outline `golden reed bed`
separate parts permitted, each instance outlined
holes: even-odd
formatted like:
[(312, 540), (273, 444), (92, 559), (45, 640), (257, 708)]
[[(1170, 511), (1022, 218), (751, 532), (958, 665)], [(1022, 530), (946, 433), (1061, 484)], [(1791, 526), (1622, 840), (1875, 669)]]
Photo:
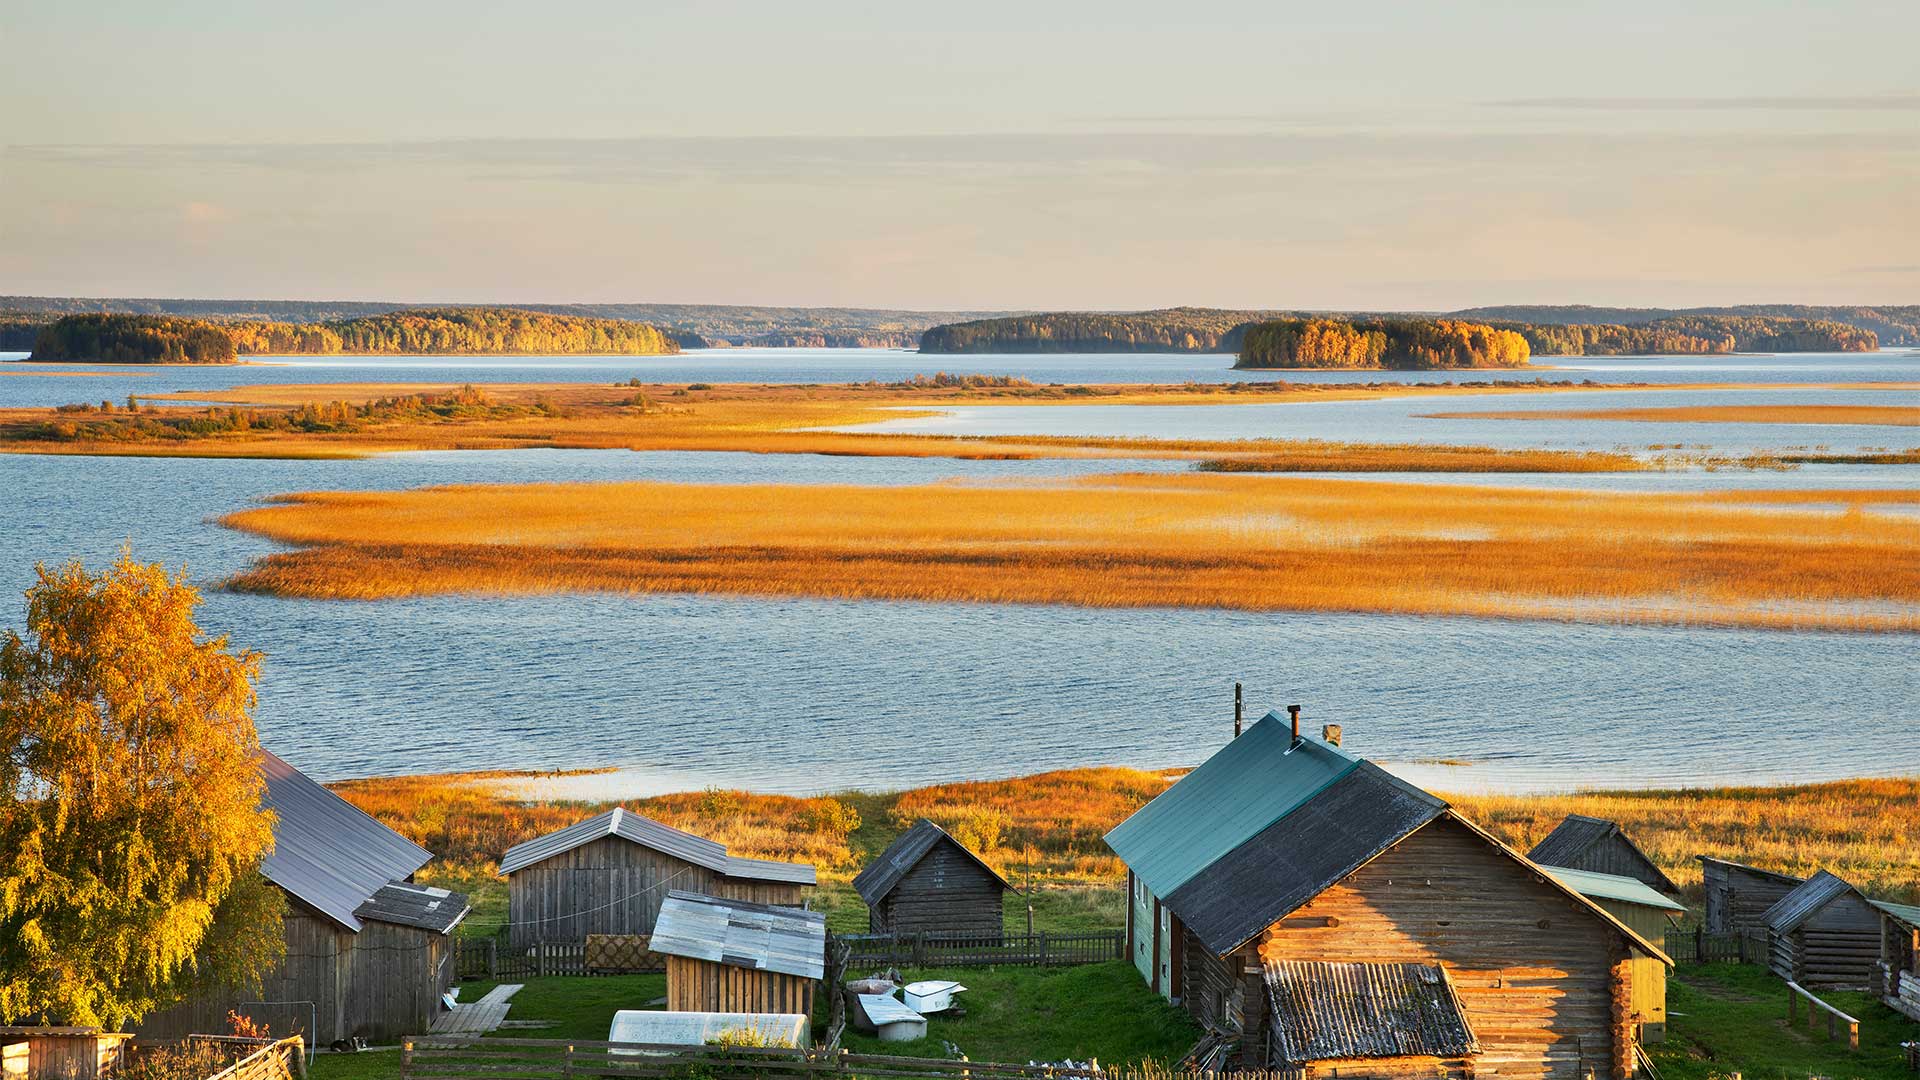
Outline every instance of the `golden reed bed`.
[(1897, 513), (1920, 503), (1920, 491), (1731, 493), (1661, 496), (1382, 483), (1289, 477), (1187, 474), (1110, 476), (1025, 484), (886, 487), (634, 483), (440, 487), (400, 492), (303, 494), (229, 515), (222, 522), (299, 548), (263, 559), (228, 583), (231, 588), (285, 596), (364, 599), (442, 593), (679, 592), (917, 600), (1405, 613), (1884, 631), (1920, 631), (1920, 520)]
[(1603, 420), (1672, 423), (1815, 424), (1920, 427), (1920, 407), (1861, 405), (1790, 404), (1770, 405), (1665, 406), (1659, 407), (1537, 411), (1461, 411), (1421, 414), (1430, 418), (1524, 420)]

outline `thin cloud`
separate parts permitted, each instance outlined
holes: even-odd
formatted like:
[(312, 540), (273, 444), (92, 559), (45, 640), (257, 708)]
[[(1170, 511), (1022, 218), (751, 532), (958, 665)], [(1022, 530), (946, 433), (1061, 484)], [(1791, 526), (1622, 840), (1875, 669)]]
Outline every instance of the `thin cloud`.
[(1497, 100), (1481, 103), (1496, 108), (1584, 111), (1920, 111), (1920, 93), (1876, 96), (1743, 96), (1721, 97), (1544, 97)]

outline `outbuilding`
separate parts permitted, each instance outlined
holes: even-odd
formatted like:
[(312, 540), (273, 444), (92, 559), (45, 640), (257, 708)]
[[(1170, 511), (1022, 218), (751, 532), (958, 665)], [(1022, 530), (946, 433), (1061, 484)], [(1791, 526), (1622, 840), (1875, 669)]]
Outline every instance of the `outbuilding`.
[(1851, 884), (1823, 869), (1786, 894), (1765, 913), (1770, 969), (1778, 976), (1809, 988), (1866, 989), (1872, 984), (1881, 953), (1881, 912)]
[(1912, 1019), (1920, 1021), (1920, 907), (1875, 901), (1873, 905), (1881, 915), (1881, 952), (1876, 981), (1872, 989), (1886, 1004)]
[(524, 949), (543, 942), (583, 943), (589, 935), (651, 935), (666, 893), (675, 889), (766, 904), (800, 906), (818, 879), (813, 865), (732, 856), (724, 845), (618, 807), (512, 847), (503, 856), (499, 871), (508, 878), (510, 945)]
[(1539, 864), (1634, 878), (1663, 893), (1676, 896), (1682, 891), (1615, 821), (1570, 813), (1545, 837), (1528, 852), (1528, 858)]
[(1806, 879), (1801, 877), (1704, 855), (1696, 855), (1701, 865), (1705, 903), (1705, 931), (1725, 935), (1753, 934), (1763, 936), (1767, 927), (1764, 918), (1767, 910)]
[(816, 912), (672, 890), (662, 902), (650, 947), (667, 959), (667, 1010), (680, 1012), (811, 1014), (817, 985), (824, 976), (826, 939), (825, 916)]
[(990, 865), (931, 820), (922, 819), (900, 836), (853, 879), (854, 888), (868, 907), (871, 932), (900, 934), (945, 933), (999, 939), (1004, 929), (1003, 897), (1011, 887)]
[(1129, 868), (1131, 954), (1150, 985), (1209, 1027), (1238, 1033), (1239, 1065), (1283, 1069), (1298, 1077), (1373, 1076), (1630, 1077), (1636, 1071), (1632, 964), (1637, 957), (1671, 963), (1658, 946), (1429, 794), (1270, 713), (1108, 834), (1107, 843)]
[[(1607, 911), (1648, 942), (1664, 943), (1667, 928), (1688, 909), (1635, 878), (1545, 865), (1550, 876)], [(1632, 1010), (1639, 1019), (1639, 1038), (1642, 1043), (1656, 1043), (1665, 1039), (1667, 1018), (1666, 1007), (1667, 965), (1655, 957), (1640, 954), (1631, 961), (1632, 991)]]
[(318, 1047), (359, 1036), (371, 1043), (392, 1043), (404, 1035), (428, 1031), (454, 976), (452, 931), (470, 910), (465, 895), (413, 882), (414, 875), (433, 855), (322, 786), (270, 752), (264, 762), (267, 807), (276, 814), (273, 851), (263, 859), (260, 872), (286, 895), (285, 958), (258, 992), (214, 991), (145, 1018), (135, 1029), (143, 1039), (228, 1031), (230, 1010), (269, 1026), (278, 1035), (301, 1034)]

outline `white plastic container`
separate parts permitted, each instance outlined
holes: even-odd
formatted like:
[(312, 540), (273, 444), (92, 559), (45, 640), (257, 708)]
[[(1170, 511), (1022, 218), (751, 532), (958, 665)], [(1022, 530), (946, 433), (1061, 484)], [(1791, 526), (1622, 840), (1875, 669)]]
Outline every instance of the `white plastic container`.
[(937, 1013), (951, 1008), (953, 995), (968, 989), (961, 984), (951, 981), (920, 981), (905, 985), (904, 990), (905, 1001), (908, 1007), (921, 1014)]

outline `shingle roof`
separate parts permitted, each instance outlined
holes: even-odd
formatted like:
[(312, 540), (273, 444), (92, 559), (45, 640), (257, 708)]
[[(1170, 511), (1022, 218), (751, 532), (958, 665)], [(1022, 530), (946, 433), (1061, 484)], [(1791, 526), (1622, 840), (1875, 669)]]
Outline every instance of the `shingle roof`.
[(1479, 1053), (1480, 1047), (1444, 967), (1417, 963), (1337, 963), (1302, 961), (1267, 961), (1262, 970), (1272, 1014), (1272, 1031), (1279, 1057), (1290, 1065), (1335, 1059), (1417, 1056), (1454, 1057)]
[(810, 885), (818, 881), (815, 868), (807, 864), (778, 862), (730, 856), (724, 845), (666, 825), (620, 807), (615, 808), (507, 849), (500, 863), (500, 873), (507, 875), (608, 836), (616, 836), (650, 849), (729, 877)]
[(1161, 900), (1216, 956), (1230, 952), (1445, 811), (1446, 803), (1392, 776), (1370, 762), (1362, 761), (1292, 812), (1220, 857)]
[(1304, 734), (1296, 746), (1292, 741), (1290, 721), (1270, 712), (1188, 774), (1109, 832), (1105, 841), (1157, 897), (1167, 898), (1187, 881), (1318, 794), (1357, 766), (1359, 760), (1320, 740)]
[(450, 931), (470, 910), (466, 895), (444, 889), (397, 881), (383, 886), (353, 912), (357, 918), (419, 928), (444, 934)]
[(649, 945), (651, 951), (749, 969), (771, 971), (814, 979), (823, 978), (826, 940), (825, 917), (821, 913), (720, 898), (675, 890), (663, 902)]
[(1785, 934), (1793, 932), (1829, 902), (1847, 893), (1856, 891), (1851, 884), (1827, 871), (1821, 870), (1783, 896), (1762, 914), (1761, 920), (1771, 932)]
[(1669, 912), (1684, 913), (1686, 908), (1638, 879), (1629, 877), (1548, 865), (1542, 865), (1542, 869), (1562, 884), (1591, 899), (1601, 899), (1650, 907)]
[(893, 891), (907, 872), (939, 844), (944, 841), (960, 851), (994, 878), (1004, 888), (1011, 888), (1000, 874), (934, 822), (922, 819), (901, 835), (886, 849), (855, 876), (852, 883), (856, 891), (868, 905), (874, 905)]
[(350, 930), (358, 931), (362, 924), (355, 910), (389, 883), (409, 877), (432, 858), (432, 854), (299, 772), (278, 756), (263, 751), (266, 794), (263, 803), (277, 815), (274, 850), (262, 860), (262, 875), (297, 899)]
[(1573, 865), (1597, 844), (1611, 837), (1618, 837), (1634, 854), (1665, 891), (1677, 893), (1681, 890), (1624, 831), (1617, 823), (1610, 820), (1575, 814), (1569, 814), (1527, 854), (1528, 859), (1543, 865), (1567, 867)]

